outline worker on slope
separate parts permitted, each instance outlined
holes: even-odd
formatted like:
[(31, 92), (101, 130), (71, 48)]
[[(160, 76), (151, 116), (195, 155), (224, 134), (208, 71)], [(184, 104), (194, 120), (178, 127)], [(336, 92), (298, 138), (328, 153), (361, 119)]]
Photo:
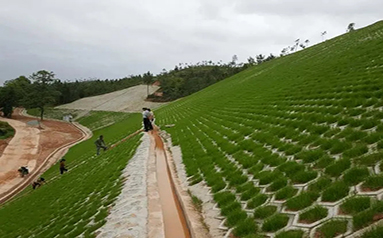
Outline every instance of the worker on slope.
[(101, 154), (100, 153), (100, 151), (101, 147), (104, 151), (107, 149), (107, 145), (106, 147), (103, 137), (103, 135), (100, 135), (99, 139), (96, 140), (95, 143), (97, 150), (97, 155)]
[(153, 111), (149, 108), (148, 107), (149, 114), (150, 112), (149, 119), (150, 120), (152, 127), (155, 121), (155, 119)]
[(148, 108), (142, 108), (143, 110), (142, 114), (143, 116), (144, 131), (147, 132), (153, 130), (153, 129), (150, 119), (151, 114)]
[(45, 183), (45, 179), (42, 177), (39, 178), (39, 179), (32, 183), (32, 188), (35, 189), (38, 187), (43, 186), (41, 185)]
[(67, 171), (69, 170), (67, 168), (66, 170), (65, 163), (66, 160), (65, 159), (61, 159), (60, 162), (60, 174), (62, 174)]

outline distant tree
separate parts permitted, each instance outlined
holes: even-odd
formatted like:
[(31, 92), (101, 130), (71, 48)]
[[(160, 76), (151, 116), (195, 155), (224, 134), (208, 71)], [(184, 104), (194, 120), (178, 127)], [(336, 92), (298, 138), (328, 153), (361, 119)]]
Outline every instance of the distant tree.
[(355, 30), (355, 23), (350, 23), (347, 28), (347, 32), (350, 32)]
[(265, 58), (265, 56), (261, 54), (257, 55), (256, 54), (256, 58), (257, 64), (262, 64), (260, 63), (264, 62)]
[(307, 48), (306, 47), (302, 42), (299, 46), (303, 49)]
[(295, 53), (297, 50), (299, 45), (300, 39), (296, 39), (298, 40), (295, 40), (295, 44), (294, 49), (295, 47)]
[[(142, 79), (143, 79), (143, 83), (147, 85), (147, 96), (149, 96), (149, 87), (152, 83), (153, 84), (154, 77), (153, 76), (150, 72), (149, 70), (147, 73), (143, 74)], [(181, 68), (182, 65), (183, 64), (179, 64)]]
[(276, 58), (277, 57), (272, 54), (271, 54), (263, 61), (269, 61)]
[(15, 95), (15, 101), (14, 99), (15, 105), (13, 106), (20, 106), (25, 99), (30, 89), (31, 82), (27, 77), (23, 76), (19, 76), (18, 78), (11, 80), (9, 80), (4, 83), (4, 87), (11, 88), (14, 90)]
[(230, 65), (233, 67), (236, 66), (236, 61), (237, 63), (238, 59), (237, 55), (233, 55), (232, 58), (231, 63), (230, 61)]
[(325, 36), (327, 33), (327, 31), (323, 31), (325, 32), (321, 32), (322, 42), (325, 40)]
[(47, 105), (51, 105), (55, 103), (57, 99), (61, 92), (55, 90), (53, 84), (58, 81), (55, 77), (55, 75), (53, 72), (49, 72), (45, 70), (41, 70), (35, 73), (34, 73), (29, 77), (33, 83), (32, 82), (31, 88), (24, 103), (28, 107), (39, 108), (40, 112), (40, 117), (43, 121), (44, 112)]
[(305, 41), (306, 46), (305, 44), (305, 47), (308, 47), (310, 42), (307, 38)]
[(249, 65), (255, 65), (255, 59), (253, 57), (249, 57), (247, 60)]
[(3, 113), (4, 116), (10, 118), (11, 118), (12, 113), (13, 111), (13, 107), (17, 104), (16, 101), (16, 93), (14, 88), (10, 87), (0, 87), (0, 108)]

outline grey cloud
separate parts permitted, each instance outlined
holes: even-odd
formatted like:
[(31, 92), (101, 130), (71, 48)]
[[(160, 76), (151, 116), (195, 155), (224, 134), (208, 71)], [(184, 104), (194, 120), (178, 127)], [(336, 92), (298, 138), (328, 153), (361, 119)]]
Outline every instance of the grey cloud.
[(277, 1), (275, 0), (261, 1), (241, 0), (237, 1), (221, 0), (199, 0), (193, 1), (157, 0), (132, 1), (118, 0), (105, 1), (97, 0), (75, 0), (59, 1), (43, 0), (35, 1), (13, 0), (0, 0), (0, 84), (6, 79), (14, 78), (20, 75), (28, 75), (40, 69), (53, 70), (59, 78), (72, 80), (80, 78), (98, 77), (103, 78), (117, 78), (132, 74), (139, 74), (149, 70), (155, 73), (160, 72), (163, 68), (170, 69), (180, 62), (197, 62), (202, 60), (229, 61), (234, 54), (238, 55), (240, 60), (245, 61), (247, 57), (257, 54), (279, 53), (281, 49), (293, 43), (296, 38), (309, 39), (314, 44), (320, 41), (320, 31), (327, 30), (329, 38), (344, 33), (347, 23), (356, 22), (357, 27), (365, 26), (379, 20), (383, 13), (379, 0), (361, 1), (331, 1), (324, 0), (315, 2), (300, 0)]

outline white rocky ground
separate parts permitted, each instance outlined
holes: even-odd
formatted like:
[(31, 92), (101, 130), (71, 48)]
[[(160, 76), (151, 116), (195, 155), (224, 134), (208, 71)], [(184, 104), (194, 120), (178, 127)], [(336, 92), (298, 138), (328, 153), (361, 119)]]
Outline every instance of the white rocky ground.
[[(90, 110), (105, 111), (140, 112), (142, 109), (142, 107), (156, 108), (166, 103), (157, 103), (145, 101), (147, 94), (147, 85), (138, 85), (136, 86), (125, 89), (102, 95), (84, 98), (78, 100), (68, 104), (61, 105), (55, 108), (61, 109), (65, 109)], [(150, 94), (154, 92), (160, 88), (157, 86), (149, 86), (149, 92)]]
[(110, 211), (106, 224), (97, 231), (98, 235), (97, 237), (104, 238), (147, 237), (147, 226), (148, 212), (147, 205), (148, 203), (146, 182), (147, 184), (147, 165), (149, 154), (149, 147), (150, 143), (149, 136), (145, 133), (142, 138), (142, 142), (138, 148), (135, 154), (123, 171), (123, 176), (126, 180), (121, 193), (118, 197), (115, 206)]

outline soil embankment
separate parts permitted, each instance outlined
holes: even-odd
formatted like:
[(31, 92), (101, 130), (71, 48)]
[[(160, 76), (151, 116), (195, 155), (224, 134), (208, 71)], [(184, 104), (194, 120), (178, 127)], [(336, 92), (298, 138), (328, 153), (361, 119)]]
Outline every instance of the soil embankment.
[[(143, 106), (154, 109), (166, 103), (158, 103), (154, 102), (146, 101), (147, 93), (147, 85), (137, 85), (129, 88), (102, 95), (84, 98), (78, 100), (68, 104), (61, 105), (55, 108), (62, 109), (73, 109), (84, 110), (105, 111), (128, 112), (141, 112)], [(149, 94), (153, 93), (160, 88), (154, 85), (149, 87)]]

